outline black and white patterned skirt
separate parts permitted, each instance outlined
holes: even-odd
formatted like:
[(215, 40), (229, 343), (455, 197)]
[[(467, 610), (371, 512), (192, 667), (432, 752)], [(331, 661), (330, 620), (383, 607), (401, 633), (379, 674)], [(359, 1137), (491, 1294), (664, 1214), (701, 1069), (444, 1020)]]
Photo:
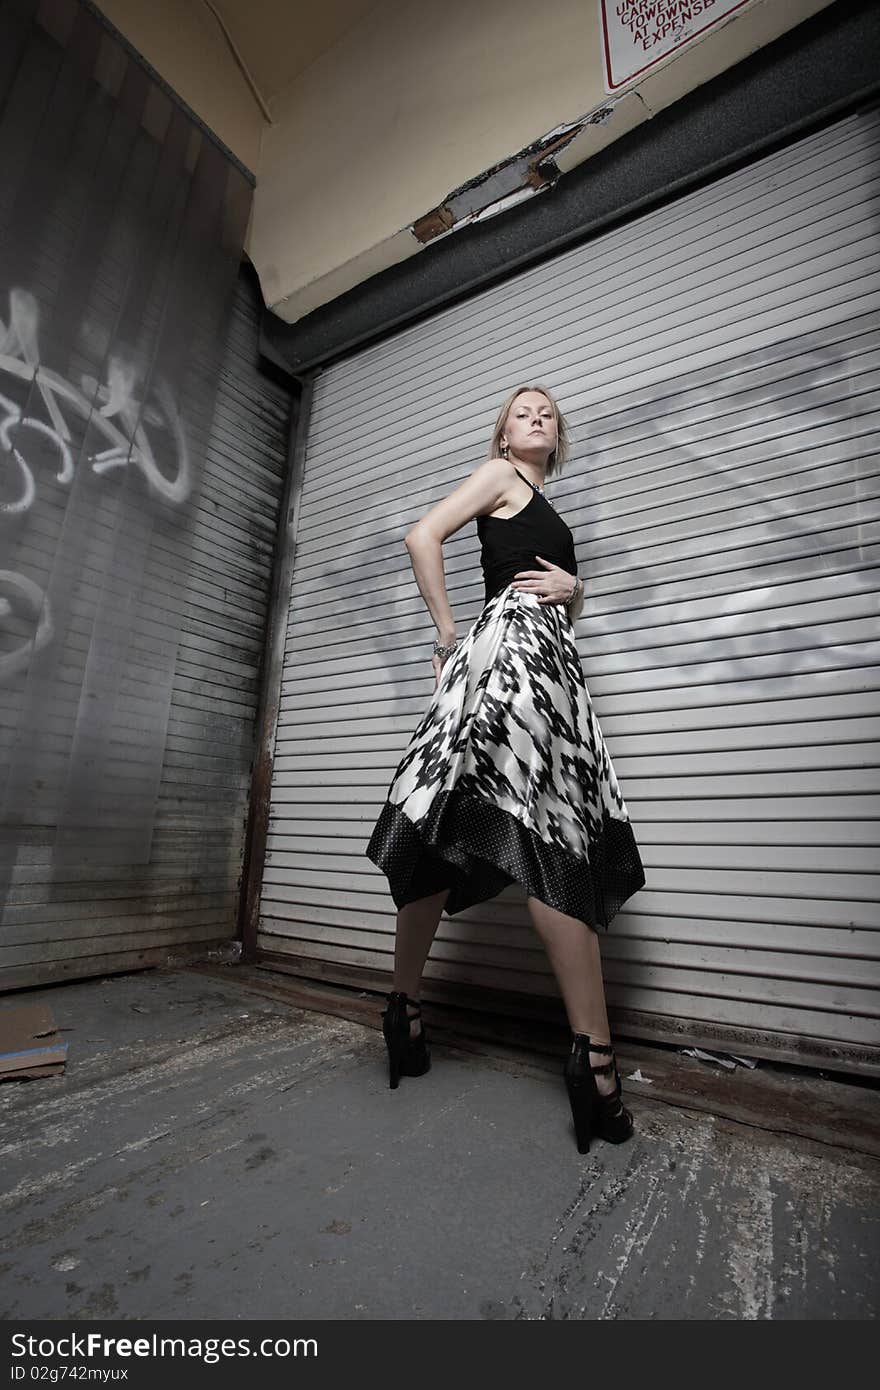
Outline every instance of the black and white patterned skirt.
[(537, 595), (508, 586), (490, 599), (444, 666), (435, 692), (395, 772), (365, 852), (384, 873), (397, 907), (450, 888), (444, 911), (449, 915), (491, 898), (513, 881), (543, 902), (592, 926), (607, 928), (621, 906), (646, 883), (643, 868), (623, 797), (588, 693), (570, 619), (563, 605), (539, 603)]

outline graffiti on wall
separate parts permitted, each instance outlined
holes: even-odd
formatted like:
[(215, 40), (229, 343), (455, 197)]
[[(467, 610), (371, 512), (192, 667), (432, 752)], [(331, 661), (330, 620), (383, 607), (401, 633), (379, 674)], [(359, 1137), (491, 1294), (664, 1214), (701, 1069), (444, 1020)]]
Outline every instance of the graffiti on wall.
[[(84, 373), (78, 385), (42, 363), (39, 346), (39, 305), (33, 293), (15, 287), (10, 291), (8, 321), (0, 320), (0, 514), (14, 518), (31, 511), (37, 497), (39, 468), (51, 462), (57, 484), (72, 485), (77, 467), (88, 467), (97, 476), (129, 467), (139, 471), (153, 496), (168, 508), (180, 508), (192, 492), (192, 468), (185, 434), (171, 387), (160, 375), (148, 383), (141, 368), (117, 353), (108, 357), (104, 383)], [(0, 682), (10, 680), (26, 669), (33, 654), (51, 642), (54, 629), (48, 597), (34, 580), (14, 570), (0, 568), (0, 628), (25, 624), (31, 633), (27, 640), (0, 654)], [(99, 447), (74, 452), (74, 431), (76, 427)], [(20, 405), (13, 396), (25, 384), (28, 404)]]

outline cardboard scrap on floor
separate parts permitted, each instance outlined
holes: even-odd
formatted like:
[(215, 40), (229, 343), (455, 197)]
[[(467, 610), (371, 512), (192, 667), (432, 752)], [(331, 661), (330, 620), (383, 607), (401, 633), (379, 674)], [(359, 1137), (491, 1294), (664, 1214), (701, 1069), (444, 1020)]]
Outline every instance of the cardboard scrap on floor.
[(23, 1080), (62, 1073), (66, 1064), (68, 1044), (61, 1041), (51, 1009), (47, 1004), (33, 1004), (0, 1008), (0, 1080)]

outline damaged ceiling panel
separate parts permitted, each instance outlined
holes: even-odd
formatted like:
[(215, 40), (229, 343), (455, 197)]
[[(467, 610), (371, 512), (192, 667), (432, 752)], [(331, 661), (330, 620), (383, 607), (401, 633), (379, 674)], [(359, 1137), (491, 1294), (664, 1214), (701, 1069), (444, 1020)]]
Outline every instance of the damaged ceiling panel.
[(425, 244), (462, 226), (506, 209), (553, 186), (562, 173), (554, 157), (566, 149), (587, 127), (605, 125), (621, 98), (613, 98), (574, 122), (557, 127), (526, 147), (455, 189), (436, 207), (412, 224), (411, 231), (420, 243)]

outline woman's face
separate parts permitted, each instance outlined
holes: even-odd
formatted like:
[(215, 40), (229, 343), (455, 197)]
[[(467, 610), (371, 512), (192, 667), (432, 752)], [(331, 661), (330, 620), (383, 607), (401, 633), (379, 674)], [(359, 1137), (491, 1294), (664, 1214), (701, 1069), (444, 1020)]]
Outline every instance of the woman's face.
[(548, 399), (541, 392), (524, 392), (516, 398), (509, 410), (501, 442), (507, 441), (510, 454), (527, 461), (545, 464), (557, 444), (557, 433), (553, 409)]

